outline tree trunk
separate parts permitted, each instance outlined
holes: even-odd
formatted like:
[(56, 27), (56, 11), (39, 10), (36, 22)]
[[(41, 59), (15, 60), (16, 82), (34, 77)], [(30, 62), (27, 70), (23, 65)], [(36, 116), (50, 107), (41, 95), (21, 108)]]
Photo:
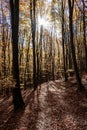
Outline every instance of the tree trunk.
[(13, 98), (14, 110), (16, 110), (20, 108), (23, 108), (24, 107), (24, 103), (22, 97), (20, 89), (20, 85), (19, 74), (19, 70), (18, 55), (18, 34), (19, 20), (19, 0), (15, 0), (14, 2), (14, 0), (10, 0), (11, 17), (11, 21), (12, 33), (12, 46), (13, 56), (12, 54), (13, 58), (12, 56), (13, 60), (13, 77), (16, 83), (15, 88), (13, 90)]
[(82, 84), (81, 79), (79, 73), (79, 71), (77, 65), (75, 53), (75, 47), (73, 41), (73, 12), (74, 0), (71, 2), (71, 0), (68, 0), (69, 10), (69, 21), (70, 35), (70, 43), (72, 56), (74, 67), (76, 75), (77, 82), (78, 86), (78, 90), (79, 88), (80, 90), (84, 88), (84, 86)]
[(43, 25), (41, 25), (40, 28), (40, 37), (39, 41), (40, 53), (40, 59), (39, 62), (40, 60), (39, 67), (39, 75), (40, 83), (42, 83), (42, 39), (43, 29)]
[(2, 56), (3, 62), (2, 67), (4, 79), (6, 76), (6, 47), (5, 34), (5, 29), (4, 20), (6, 20), (5, 16), (4, 15), (4, 11), (2, 6), (2, 2), (1, 0), (1, 4), (2, 18), (2, 23), (3, 21), (2, 28), (2, 44), (3, 42), (2, 49)]
[(65, 22), (64, 17), (64, 9), (65, 3), (63, 3), (63, 0), (62, 1), (62, 44), (63, 56), (63, 63), (64, 75), (65, 81), (67, 81), (66, 66), (65, 61), (65, 51), (64, 40), (65, 36), (64, 31), (64, 20)]
[(86, 70), (86, 74), (87, 72), (87, 51), (86, 38), (86, 27), (85, 14), (85, 2), (86, 1), (82, 0), (83, 6), (83, 41), (85, 49), (85, 58)]
[(35, 40), (36, 26), (36, 21), (35, 12), (36, 4), (35, 0), (34, 0), (30, 2), (30, 12), (31, 24), (32, 38), (33, 52), (33, 81), (34, 89), (38, 88), (37, 87), (37, 83), (36, 74), (36, 51)]

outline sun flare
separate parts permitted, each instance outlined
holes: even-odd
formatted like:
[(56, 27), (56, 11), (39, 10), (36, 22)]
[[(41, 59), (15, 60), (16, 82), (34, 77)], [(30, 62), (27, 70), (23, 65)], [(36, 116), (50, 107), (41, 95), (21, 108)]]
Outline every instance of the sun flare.
[(42, 26), (46, 28), (47, 27), (49, 22), (46, 20), (48, 19), (46, 19), (43, 17), (44, 18), (38, 17), (38, 20), (39, 26)]

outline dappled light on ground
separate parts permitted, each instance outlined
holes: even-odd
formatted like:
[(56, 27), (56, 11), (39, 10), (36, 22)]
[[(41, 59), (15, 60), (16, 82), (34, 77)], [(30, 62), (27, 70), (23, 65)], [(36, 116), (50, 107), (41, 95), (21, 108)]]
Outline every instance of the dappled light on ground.
[[(66, 84), (64, 81), (60, 81), (56, 80), (57, 81), (50, 81), (39, 86), (38, 85), (38, 89), (35, 91), (30, 90), (26, 90), (23, 92), (22, 93), (24, 100), (26, 104), (25, 110), (20, 110), (19, 112), (15, 113), (13, 113), (13, 107), (11, 101), (11, 97), (7, 98), (0, 98), (0, 114), (2, 118), (2, 121), (0, 118), (0, 130), (86, 130), (87, 128), (87, 101), (86, 92), (83, 91), (81, 92), (76, 91), (76, 85), (75, 81), (71, 80), (66, 82)], [(6, 112), (9, 113), (6, 117)], [(7, 105), (5, 104), (7, 101)], [(8, 116), (9, 114), (9, 118)]]

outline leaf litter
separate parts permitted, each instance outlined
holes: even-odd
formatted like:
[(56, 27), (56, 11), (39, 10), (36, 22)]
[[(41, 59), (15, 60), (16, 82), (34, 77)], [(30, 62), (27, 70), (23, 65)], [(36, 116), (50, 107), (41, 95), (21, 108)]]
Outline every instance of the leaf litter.
[[(38, 87), (36, 91), (35, 91), (28, 89), (24, 90), (22, 93), (22, 95), (26, 105), (25, 110), (21, 110), (15, 113), (13, 112), (12, 97), (13, 96), (6, 97), (6, 98), (2, 96), (0, 98), (0, 130), (87, 130), (87, 94), (86, 90), (84, 91), (77, 91), (77, 86), (75, 78), (70, 78), (65, 84), (65, 82), (60, 80), (50, 81), (39, 86)], [(85, 77), (84, 76), (83, 85), (85, 81), (85, 87), (87, 86)]]

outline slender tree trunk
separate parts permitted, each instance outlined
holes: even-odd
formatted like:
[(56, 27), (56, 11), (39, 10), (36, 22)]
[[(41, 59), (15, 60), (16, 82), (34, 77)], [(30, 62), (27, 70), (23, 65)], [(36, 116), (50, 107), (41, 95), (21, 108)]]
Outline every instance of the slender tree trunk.
[(74, 4), (74, 0), (71, 2), (71, 0), (68, 0), (69, 10), (69, 21), (70, 35), (70, 43), (72, 56), (74, 67), (76, 75), (77, 83), (78, 85), (78, 89), (83, 89), (84, 87), (82, 84), (81, 80), (78, 69), (76, 59), (75, 51), (75, 47), (73, 41), (73, 10)]
[(63, 56), (63, 62), (64, 74), (65, 81), (67, 81), (66, 66), (65, 61), (66, 63), (65, 58), (65, 50), (64, 41), (65, 37), (64, 30), (64, 21), (65, 23), (64, 16), (64, 10), (65, 2), (64, 4), (63, 0), (62, 1), (62, 44)]
[(11, 73), (10, 69), (11, 71), (10, 67), (11, 69), (11, 65), (10, 58), (11, 60), (10, 51), (10, 38), (8, 33), (8, 72), (9, 76), (11, 74), (10, 71)]
[(31, 24), (32, 38), (33, 52), (33, 81), (34, 89), (38, 88), (37, 87), (37, 83), (36, 74), (36, 51), (35, 40), (36, 26), (36, 19), (35, 14), (36, 10), (35, 12), (36, 5), (36, 1), (34, 0), (30, 2), (30, 12)]
[(40, 83), (42, 83), (42, 38), (43, 30), (43, 26), (41, 24), (40, 31), (40, 38), (39, 42), (40, 52), (40, 58), (39, 62), (40, 60), (39, 66), (40, 68), (39, 73)]
[(86, 70), (86, 74), (87, 72), (87, 51), (86, 38), (86, 27), (85, 14), (85, 2), (86, 1), (82, 0), (83, 6), (83, 41), (85, 49), (85, 58)]
[(30, 37), (29, 39), (27, 51), (26, 58), (25, 68), (24, 73), (24, 89), (26, 89), (26, 72), (28, 68), (29, 58), (30, 46)]
[(54, 67), (55, 69), (55, 52), (53, 51), (55, 51), (53, 47), (52, 61), (52, 80), (55, 80)]
[(37, 70), (36, 68), (37, 72), (37, 86), (39, 83), (39, 59), (40, 61), (39, 56), (39, 48), (38, 35), (38, 25), (37, 27), (37, 42), (35, 43), (37, 43), (36, 47), (36, 51), (37, 61)]
[(6, 48), (5, 35), (5, 31), (4, 20), (6, 20), (6, 18), (4, 16), (4, 11), (2, 6), (2, 2), (1, 0), (1, 4), (2, 18), (2, 23), (3, 21), (2, 28), (2, 44), (3, 42), (2, 49), (2, 55), (3, 61), (2, 68), (4, 76), (5, 79), (6, 75)]

